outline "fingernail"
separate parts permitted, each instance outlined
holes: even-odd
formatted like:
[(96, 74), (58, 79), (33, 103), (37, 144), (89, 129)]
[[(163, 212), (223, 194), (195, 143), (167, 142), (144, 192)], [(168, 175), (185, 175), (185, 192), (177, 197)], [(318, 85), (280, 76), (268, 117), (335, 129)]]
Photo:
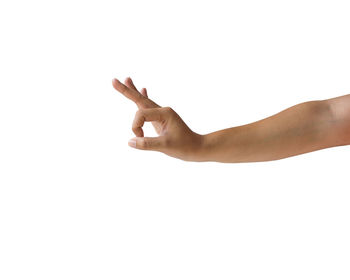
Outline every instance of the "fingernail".
[(119, 82), (119, 80), (115, 78), (112, 80), (115, 82)]
[(131, 139), (128, 141), (128, 145), (131, 147), (136, 148), (136, 140), (135, 139)]

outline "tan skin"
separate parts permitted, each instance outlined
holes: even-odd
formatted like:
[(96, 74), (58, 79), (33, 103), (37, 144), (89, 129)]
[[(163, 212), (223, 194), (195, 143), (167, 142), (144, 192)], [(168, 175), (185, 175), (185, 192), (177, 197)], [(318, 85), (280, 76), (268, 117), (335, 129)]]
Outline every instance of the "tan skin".
[[(306, 102), (293, 106), (267, 118), (245, 125), (225, 129), (204, 135), (198, 134), (191, 130), (176, 112), (169, 107), (161, 107), (149, 98), (146, 89), (137, 90), (131, 78), (127, 78), (123, 84), (117, 78), (112, 81), (113, 87), (137, 105), (139, 110), (137, 111), (133, 122), (132, 129), (136, 137), (129, 140), (129, 146), (137, 149), (158, 151), (173, 157), (188, 161), (211, 161), (231, 163), (242, 162), (254, 162), (275, 160), (336, 146), (350, 145), (350, 94), (330, 99)], [(147, 121), (151, 122), (159, 137), (145, 137), (142, 128)]]

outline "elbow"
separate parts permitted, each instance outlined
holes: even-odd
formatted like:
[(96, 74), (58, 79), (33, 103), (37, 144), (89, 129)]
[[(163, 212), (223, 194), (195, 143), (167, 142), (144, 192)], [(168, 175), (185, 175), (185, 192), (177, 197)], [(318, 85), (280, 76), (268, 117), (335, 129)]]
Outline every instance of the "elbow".
[(346, 95), (348, 96), (344, 96), (330, 99), (321, 101), (328, 107), (331, 123), (330, 128), (328, 132), (331, 146), (335, 146), (350, 145), (350, 95)]

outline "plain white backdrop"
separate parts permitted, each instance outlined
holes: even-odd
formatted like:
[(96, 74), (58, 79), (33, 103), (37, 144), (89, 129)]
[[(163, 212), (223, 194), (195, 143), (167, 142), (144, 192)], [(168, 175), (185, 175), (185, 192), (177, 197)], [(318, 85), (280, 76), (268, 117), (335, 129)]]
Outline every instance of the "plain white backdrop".
[[(170, 106), (198, 133), (206, 133), (259, 120), (301, 102), (328, 98), (348, 94), (350, 90), (350, 7), (348, 1), (82, 1), (1, 1), (0, 12), (0, 279), (116, 279), (120, 280), (147, 279), (350, 279), (350, 228), (349, 147), (337, 147), (273, 162), (234, 164), (185, 162), (154, 152), (134, 150), (126, 144), (132, 136), (131, 125), (137, 107), (113, 89), (111, 83), (113, 76), (123, 80), (130, 75), (138, 88), (147, 87), (151, 99), (163, 106)], [(150, 126), (146, 125), (147, 135), (155, 135)]]

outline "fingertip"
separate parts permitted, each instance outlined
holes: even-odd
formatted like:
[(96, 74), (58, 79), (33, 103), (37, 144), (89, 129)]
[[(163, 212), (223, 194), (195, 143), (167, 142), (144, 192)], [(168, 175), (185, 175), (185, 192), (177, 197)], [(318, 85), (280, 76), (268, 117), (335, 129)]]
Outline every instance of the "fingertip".
[(146, 97), (148, 97), (147, 91), (146, 88), (142, 88), (141, 90), (141, 94)]
[(113, 81), (112, 84), (115, 89), (120, 92), (124, 94), (125, 96), (125, 92), (127, 88), (128, 87), (117, 79), (115, 78), (111, 81)]
[(144, 135), (143, 129), (140, 127), (133, 127), (132, 130), (136, 137), (143, 137)]
[(120, 81), (118, 79), (114, 78), (112, 80), (112, 84), (115, 89), (117, 89), (117, 87), (120, 83)]
[(136, 140), (137, 139), (133, 138), (128, 141), (128, 145), (133, 148), (136, 148)]

